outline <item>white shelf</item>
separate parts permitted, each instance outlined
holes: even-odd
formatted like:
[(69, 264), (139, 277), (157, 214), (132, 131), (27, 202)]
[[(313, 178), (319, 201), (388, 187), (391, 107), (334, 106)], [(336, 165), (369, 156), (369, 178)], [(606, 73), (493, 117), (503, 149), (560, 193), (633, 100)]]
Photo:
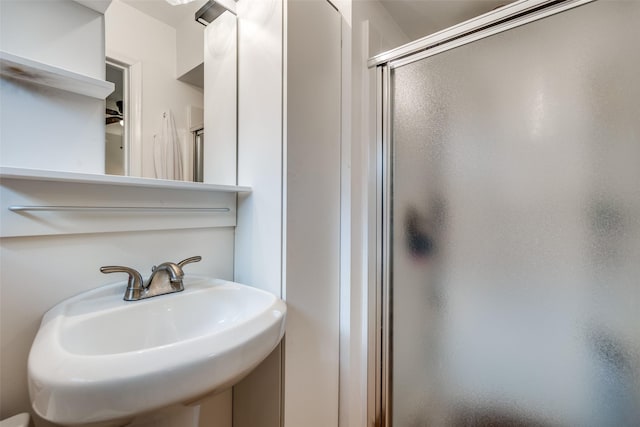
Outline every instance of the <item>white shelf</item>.
[(12, 179), (90, 184), (103, 184), (121, 186), (144, 188), (160, 188), (180, 190), (191, 190), (215, 192), (238, 193), (251, 192), (251, 188), (244, 186), (224, 185), (168, 180), (110, 175), (81, 173), (7, 167), (0, 167), (0, 179)]
[(237, 201), (238, 193), (251, 191), (250, 187), (245, 187), (94, 174), (5, 167), (0, 167), (0, 217), (0, 237), (16, 237), (73, 234), (188, 229), (236, 226)]
[(66, 91), (99, 99), (105, 99), (114, 89), (114, 84), (110, 82), (98, 79), (61, 68), (9, 53), (4, 51), (0, 51), (0, 74), (5, 77), (51, 87)]

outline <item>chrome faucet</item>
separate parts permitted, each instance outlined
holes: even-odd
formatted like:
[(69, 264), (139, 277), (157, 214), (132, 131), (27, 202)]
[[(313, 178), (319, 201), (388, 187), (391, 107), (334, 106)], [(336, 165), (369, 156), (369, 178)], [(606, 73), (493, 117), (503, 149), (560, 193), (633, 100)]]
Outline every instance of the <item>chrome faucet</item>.
[(147, 282), (144, 282), (140, 273), (133, 268), (121, 266), (104, 266), (99, 269), (104, 274), (119, 272), (123, 272), (129, 275), (128, 283), (123, 300), (129, 301), (135, 301), (169, 293), (179, 292), (184, 290), (183, 280), (184, 276), (183, 266), (187, 264), (201, 261), (201, 256), (194, 256), (181, 261), (177, 263), (169, 262), (165, 262), (152, 268), (152, 273)]

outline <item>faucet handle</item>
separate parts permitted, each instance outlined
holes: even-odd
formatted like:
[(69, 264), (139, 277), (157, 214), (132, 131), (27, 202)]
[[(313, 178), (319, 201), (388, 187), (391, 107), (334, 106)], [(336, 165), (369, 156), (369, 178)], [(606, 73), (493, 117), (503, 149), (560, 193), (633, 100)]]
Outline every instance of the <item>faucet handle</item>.
[(181, 261), (176, 264), (180, 267), (182, 267), (187, 264), (201, 261), (202, 257), (200, 256), (194, 256), (189, 258), (188, 258)]
[(103, 266), (99, 270), (105, 274), (122, 272), (128, 274), (128, 284), (124, 296), (124, 300), (128, 301), (140, 299), (144, 290), (143, 280), (141, 274), (136, 270), (132, 268), (123, 266)]

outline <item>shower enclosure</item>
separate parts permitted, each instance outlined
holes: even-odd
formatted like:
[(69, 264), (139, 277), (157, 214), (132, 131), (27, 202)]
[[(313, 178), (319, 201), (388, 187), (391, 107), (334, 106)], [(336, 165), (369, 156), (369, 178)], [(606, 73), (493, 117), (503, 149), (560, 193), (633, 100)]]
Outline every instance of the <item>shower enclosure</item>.
[(471, 22), (373, 58), (380, 86), (379, 148), (381, 161), (379, 223), (380, 268), (378, 318), (381, 333), (378, 344), (377, 425), (401, 427), (426, 426), (640, 426), (640, 52), (640, 1), (592, 1), (520, 1)]

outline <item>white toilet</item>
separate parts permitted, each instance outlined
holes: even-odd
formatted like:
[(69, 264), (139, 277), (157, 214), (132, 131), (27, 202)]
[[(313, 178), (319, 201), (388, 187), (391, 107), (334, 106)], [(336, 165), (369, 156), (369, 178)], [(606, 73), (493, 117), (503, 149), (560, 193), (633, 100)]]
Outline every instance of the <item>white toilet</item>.
[(0, 427), (29, 427), (30, 417), (28, 413), (22, 413), (1, 421), (0, 422)]

